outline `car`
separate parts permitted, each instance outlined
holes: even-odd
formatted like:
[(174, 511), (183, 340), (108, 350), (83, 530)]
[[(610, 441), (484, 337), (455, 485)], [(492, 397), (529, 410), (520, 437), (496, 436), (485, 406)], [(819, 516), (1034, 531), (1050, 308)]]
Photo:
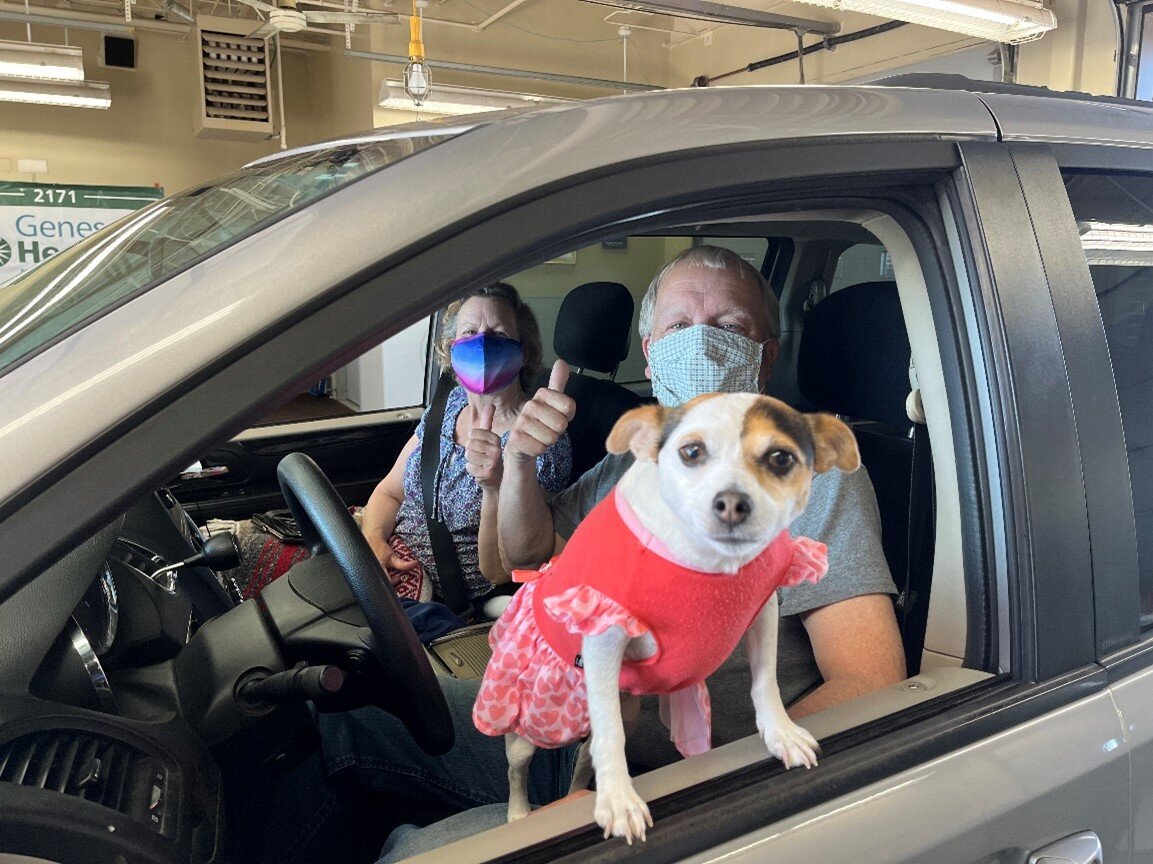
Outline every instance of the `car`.
[[(531, 298), (546, 321), (577, 281), (618, 280), (637, 295), (669, 254), (704, 239), (733, 247), (759, 267), (781, 299), (785, 332), (772, 391), (801, 407), (830, 409), (852, 420), (876, 489), (911, 678), (806, 718), (824, 751), (817, 769), (786, 772), (752, 736), (637, 778), (657, 824), (642, 845), (603, 841), (584, 798), (426, 855), (427, 860), (887, 861), (1153, 860), (1146, 815), (1153, 797), (1153, 409), (1153, 109), (1144, 104), (937, 78), (889, 86), (708, 88), (642, 94), (387, 129), (278, 154), (149, 206), (63, 252), (0, 291), (0, 853), (53, 861), (223, 861), (243, 824), (230, 817), (263, 772), (275, 774), (311, 723), (305, 699), (328, 709), (383, 702), (430, 751), (449, 746), (433, 667), (360, 550), (344, 504), (362, 502), (413, 430), (421, 405), (399, 404), (360, 414), (259, 425), (290, 399), (369, 353), (428, 400), (437, 375), (428, 350), (428, 315), (471, 287), (506, 278)], [(302, 515), (304, 536), (320, 553), (243, 603), (204, 564), (224, 566), (229, 550), (205, 549), (197, 525), (283, 506), (283, 493)], [(636, 349), (619, 378), (646, 396)], [(371, 351), (407, 339), (402, 370)]]

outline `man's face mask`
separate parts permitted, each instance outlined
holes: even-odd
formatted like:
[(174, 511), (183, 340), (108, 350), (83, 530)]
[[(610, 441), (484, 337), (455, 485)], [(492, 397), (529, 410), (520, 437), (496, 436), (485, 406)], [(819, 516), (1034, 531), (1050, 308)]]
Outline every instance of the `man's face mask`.
[(500, 391), (514, 381), (524, 364), (523, 344), (518, 340), (489, 333), (480, 333), (459, 339), (452, 343), (450, 355), (452, 367), (463, 388), (477, 394), (486, 395)]
[(691, 326), (649, 343), (649, 357), (654, 395), (660, 404), (667, 407), (680, 405), (701, 394), (713, 392), (758, 392), (763, 345), (747, 337), (708, 325), (701, 324)]

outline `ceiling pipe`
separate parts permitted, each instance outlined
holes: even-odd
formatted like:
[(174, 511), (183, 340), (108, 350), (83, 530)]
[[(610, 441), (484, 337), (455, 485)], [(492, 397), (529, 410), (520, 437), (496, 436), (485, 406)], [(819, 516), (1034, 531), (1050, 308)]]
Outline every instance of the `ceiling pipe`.
[[(657, 91), (667, 89), (656, 85), (565, 75), (556, 73), (502, 68), (440, 60), (426, 60), (429, 67), (480, 74), (529, 79), (609, 89), (639, 91)], [(354, 50), (345, 50), (345, 56), (373, 61), (405, 65), (409, 62), (409, 57)]]
[(840, 23), (777, 14), (746, 7), (733, 6), (704, 0), (584, 0), (591, 3), (623, 9), (704, 21), (716, 24), (727, 24), (789, 30), (797, 30), (823, 36), (830, 36), (840, 31)]
[(808, 45), (802, 49), (751, 63), (742, 68), (712, 76), (702, 75), (693, 79), (692, 87), (707, 87), (714, 83), (736, 75), (757, 71), (761, 69), (795, 60), (803, 63), (803, 56), (822, 50), (834, 50), (838, 46), (874, 36), (907, 26), (905, 22), (893, 21), (847, 34), (828, 37), (819, 42)]
[(474, 26), (477, 31), (482, 31), (494, 23), (519, 7), (531, 1), (532, 0), (513, 0), (511, 2), (482, 21)]

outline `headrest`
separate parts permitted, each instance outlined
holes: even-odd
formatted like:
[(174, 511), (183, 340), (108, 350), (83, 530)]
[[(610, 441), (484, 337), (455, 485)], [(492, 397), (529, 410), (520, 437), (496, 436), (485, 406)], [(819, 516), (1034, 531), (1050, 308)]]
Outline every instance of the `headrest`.
[(614, 282), (590, 282), (575, 287), (564, 298), (557, 317), (554, 335), (554, 352), (573, 366), (605, 373), (611, 372), (628, 356), (634, 304), (632, 295), (624, 285)]
[(798, 354), (798, 386), (805, 397), (819, 409), (857, 419), (878, 421), (904, 429), (911, 425), (904, 406), (910, 390), (909, 376), (910, 348), (895, 281), (862, 283), (838, 290), (819, 302), (806, 317)]

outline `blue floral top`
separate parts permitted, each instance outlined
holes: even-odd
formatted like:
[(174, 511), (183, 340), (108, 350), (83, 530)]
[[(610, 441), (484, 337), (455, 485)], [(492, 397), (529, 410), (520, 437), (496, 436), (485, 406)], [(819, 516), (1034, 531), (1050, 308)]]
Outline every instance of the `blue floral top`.
[[(466, 580), (470, 598), (480, 597), (492, 590), (492, 586), (480, 571), (478, 543), (482, 493), (474, 478), (467, 471), (465, 448), (453, 441), (458, 414), (467, 406), (467, 392), (459, 385), (451, 391), (446, 404), (440, 436), (440, 461), (435, 480), (434, 512), (452, 533), (462, 572)], [(403, 479), (404, 497), (397, 516), (396, 531), (423, 566), (438, 599), (442, 597), (424, 510), (420, 475), (421, 445), (407, 459)], [(571, 445), (567, 432), (537, 460), (538, 479), (548, 498), (567, 487), (572, 463)], [(423, 416), (416, 430), (416, 438), (423, 444), (425, 421)], [(502, 447), (507, 440), (507, 432), (502, 437)]]

